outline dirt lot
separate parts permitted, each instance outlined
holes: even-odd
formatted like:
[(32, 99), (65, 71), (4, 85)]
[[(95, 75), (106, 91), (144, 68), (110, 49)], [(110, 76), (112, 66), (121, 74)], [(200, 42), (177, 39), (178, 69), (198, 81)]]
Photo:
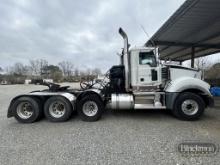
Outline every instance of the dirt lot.
[(216, 144), (220, 144), (220, 110), (217, 108), (207, 109), (201, 120), (192, 122), (181, 121), (173, 118), (168, 110), (127, 111), (107, 111), (99, 122), (83, 122), (75, 114), (70, 121), (62, 123), (51, 123), (44, 119), (38, 122), (31, 124), (20, 124), (13, 118), (8, 119), (6, 116), (8, 106), (11, 100), (15, 95), (28, 92), (34, 90), (46, 88), (33, 85), (19, 85), (3, 86), (0, 86), (0, 165), (16, 164), (20, 165), (41, 164), (129, 164), (192, 164), (219, 164), (220, 158), (220, 154), (212, 156), (188, 157), (184, 157), (177, 151), (176, 146), (183, 141), (191, 141), (212, 142)]

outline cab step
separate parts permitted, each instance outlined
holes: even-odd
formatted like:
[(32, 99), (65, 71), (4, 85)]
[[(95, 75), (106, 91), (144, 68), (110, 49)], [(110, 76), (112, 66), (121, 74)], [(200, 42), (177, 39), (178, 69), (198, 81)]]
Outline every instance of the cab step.
[(166, 109), (166, 106), (156, 106), (153, 104), (135, 104), (134, 107), (134, 109)]
[(138, 93), (134, 93), (134, 100), (135, 104), (134, 105), (134, 109), (166, 109), (166, 106), (164, 106), (165, 102), (165, 93), (163, 92), (136, 92)]

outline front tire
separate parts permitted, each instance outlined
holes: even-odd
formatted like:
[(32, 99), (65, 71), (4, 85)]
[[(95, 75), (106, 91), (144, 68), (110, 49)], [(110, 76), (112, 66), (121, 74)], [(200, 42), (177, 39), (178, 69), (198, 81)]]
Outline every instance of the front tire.
[(14, 112), (14, 116), (16, 120), (22, 123), (32, 123), (39, 119), (42, 115), (42, 107), (40, 101), (38, 99), (29, 97), (21, 97), (17, 99), (16, 99), (12, 106), (13, 112)]
[(46, 102), (44, 106), (44, 113), (47, 119), (52, 122), (63, 122), (67, 120), (71, 117), (72, 111), (73, 111), (71, 103), (66, 99), (64, 97), (58, 96), (54, 96), (50, 98), (46, 101)]
[(102, 101), (98, 96), (93, 94), (94, 95), (88, 95), (82, 98), (79, 102), (77, 107), (77, 111), (80, 118), (84, 121), (88, 121), (90, 122), (99, 120), (101, 118), (104, 108), (103, 102)]
[(204, 113), (205, 105), (204, 101), (203, 100), (200, 96), (193, 93), (187, 92), (180, 94), (176, 100), (174, 105), (174, 109), (172, 110), (174, 115), (178, 118), (182, 120), (196, 120)]

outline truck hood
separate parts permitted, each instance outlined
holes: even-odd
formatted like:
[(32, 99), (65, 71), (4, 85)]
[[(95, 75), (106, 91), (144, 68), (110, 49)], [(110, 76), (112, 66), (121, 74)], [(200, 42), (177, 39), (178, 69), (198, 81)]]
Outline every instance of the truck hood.
[(169, 64), (165, 64), (163, 65), (167, 66), (171, 68), (182, 69), (186, 70), (197, 71), (198, 73), (199, 70), (198, 69), (186, 67), (181, 65)]
[(183, 77), (190, 77), (200, 79), (202, 79), (202, 75), (200, 70), (192, 68), (185, 67), (180, 65), (166, 64), (164, 65), (169, 68), (170, 74), (170, 79), (173, 80)]

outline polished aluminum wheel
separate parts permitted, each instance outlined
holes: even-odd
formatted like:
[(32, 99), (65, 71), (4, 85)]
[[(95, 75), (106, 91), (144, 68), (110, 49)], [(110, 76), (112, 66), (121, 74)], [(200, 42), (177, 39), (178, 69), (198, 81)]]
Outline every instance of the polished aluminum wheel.
[(93, 101), (88, 101), (84, 103), (82, 110), (85, 115), (90, 116), (95, 116), (96, 115), (98, 111), (98, 107), (96, 103)]
[(183, 112), (187, 115), (194, 115), (198, 112), (199, 108), (199, 105), (198, 104), (195, 100), (189, 99), (187, 100), (186, 100), (182, 103), (181, 107)]
[(28, 102), (22, 102), (20, 103), (19, 103), (16, 110), (17, 110), (17, 115), (22, 119), (26, 119), (30, 118), (33, 114), (33, 106)]
[(49, 111), (50, 115), (54, 117), (54, 118), (58, 118), (62, 117), (65, 113), (66, 112), (65, 105), (60, 101), (55, 101), (57, 102), (53, 102), (49, 107)]

